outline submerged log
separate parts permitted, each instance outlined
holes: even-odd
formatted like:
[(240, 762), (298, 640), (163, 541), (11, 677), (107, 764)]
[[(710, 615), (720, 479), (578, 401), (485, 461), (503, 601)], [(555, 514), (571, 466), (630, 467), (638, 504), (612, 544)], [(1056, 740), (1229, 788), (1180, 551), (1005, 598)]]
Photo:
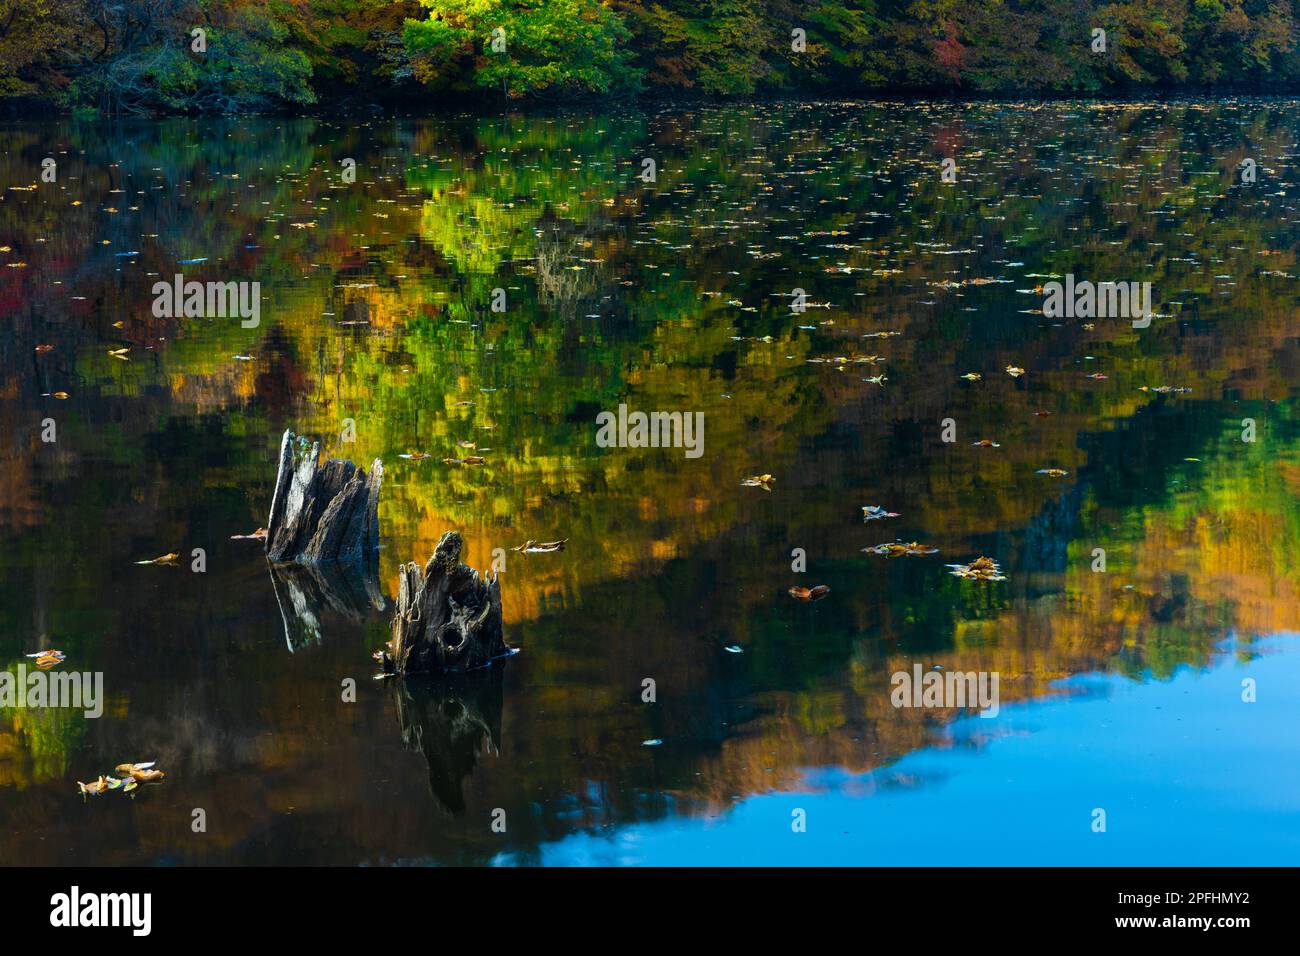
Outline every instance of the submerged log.
[(378, 500), (383, 471), (382, 464), (377, 458), (367, 473), (349, 461), (330, 458), (320, 463), (320, 442), (311, 442), (286, 430), (282, 438), (278, 471), (265, 542), (267, 556), (271, 561), (321, 565), (335, 562), (365, 566), (376, 564), (378, 545)]
[(440, 673), (465, 671), (484, 666), (513, 652), (503, 640), (501, 597), (498, 576), (492, 572), (482, 579), (476, 570), (459, 563), (463, 542), (458, 532), (446, 531), (423, 570), (413, 561), (400, 569), (396, 614), (392, 623), (392, 638), (380, 657), (385, 671), (395, 673)]

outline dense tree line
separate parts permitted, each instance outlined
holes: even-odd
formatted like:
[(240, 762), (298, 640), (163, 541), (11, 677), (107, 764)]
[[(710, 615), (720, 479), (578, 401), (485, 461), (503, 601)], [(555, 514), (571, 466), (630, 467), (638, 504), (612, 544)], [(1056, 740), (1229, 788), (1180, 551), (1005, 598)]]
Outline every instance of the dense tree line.
[(420, 109), (473, 100), (560, 100), (599, 95), (866, 95), (888, 91), (1015, 94), (1110, 94), (1155, 89), (1205, 89), (1272, 92), (1300, 87), (1300, 0), (813, 0), (160, 0), (0, 0), (0, 101), (14, 106), (97, 110), (108, 113), (240, 112), (352, 102)]

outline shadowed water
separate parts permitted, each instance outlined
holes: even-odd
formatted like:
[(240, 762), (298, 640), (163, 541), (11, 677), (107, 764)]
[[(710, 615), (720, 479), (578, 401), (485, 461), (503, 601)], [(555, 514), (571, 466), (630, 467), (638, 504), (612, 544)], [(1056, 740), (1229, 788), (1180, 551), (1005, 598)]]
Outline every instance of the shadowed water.
[[(1259, 639), (1300, 629), (1300, 463), (1297, 224), (1300, 108), (1293, 100), (1153, 104), (784, 104), (636, 113), (330, 123), (321, 120), (9, 124), (0, 161), (0, 457), (0, 661), (10, 670), (47, 646), (68, 653), (58, 670), (103, 672), (105, 712), (0, 707), (0, 861), (7, 863), (778, 863), (1257, 862), (1297, 841), (1295, 804), (1271, 798), (1278, 768), (1296, 763), (1293, 641), (1256, 666)], [(230, 540), (266, 524), (280, 434), (288, 427), (361, 464), (382, 458), (380, 596), (343, 575), (268, 569), (258, 541)], [(453, 527), (479, 569), (501, 562), (506, 639), (522, 652), (491, 672), (403, 685), (372, 680), (401, 562), (424, 559)], [(916, 666), (998, 673), (1002, 710), (996, 718), (891, 705), (890, 675)], [(1155, 318), (1142, 330), (1125, 318), (1044, 318), (1042, 285), (1067, 274), (1095, 282), (1151, 282)], [(703, 452), (598, 445), (596, 416), (619, 408), (704, 414)], [(154, 282), (260, 281), (260, 320), (154, 317)], [(165, 784), (84, 799), (76, 787), (122, 762), (150, 760), (167, 773)], [(1138, 803), (1214, 815), (1189, 856)], [(1006, 581), (962, 581), (945, 564), (996, 558)], [(898, 538), (939, 548), (934, 556), (887, 558), (860, 550)], [(1208, 800), (1191, 776), (1221, 754), (1238, 754)], [(928, 829), (912, 848), (881, 852), (890, 825)], [(954, 827), (975, 832), (970, 859), (945, 856)], [(1017, 806), (1031, 799), (1038, 812), (982, 816), (970, 806)], [(523, 555), (511, 547), (564, 538), (563, 552)], [(1091, 685), (1126, 704), (1102, 721)], [(825, 600), (797, 602), (788, 588), (828, 585)], [(1145, 739), (1158, 773), (1133, 781)], [(1095, 807), (1110, 808), (1107, 834), (1090, 831)], [(809, 811), (808, 833), (791, 833), (793, 807)], [(1257, 680), (1259, 704), (1242, 702), (1245, 678)], [(57, 181), (41, 182), (43, 158), (57, 159)], [(867, 504), (900, 516), (865, 523)], [(176, 551), (176, 565), (135, 564)], [(1115, 857), (1087, 842), (1114, 837)]]

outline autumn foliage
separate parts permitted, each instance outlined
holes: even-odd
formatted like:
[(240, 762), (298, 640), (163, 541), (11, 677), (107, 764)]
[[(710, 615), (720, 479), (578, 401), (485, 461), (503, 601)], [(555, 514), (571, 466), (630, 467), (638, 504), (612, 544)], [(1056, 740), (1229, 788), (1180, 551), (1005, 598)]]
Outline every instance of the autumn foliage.
[(1147, 0), (1119, 3), (1064, 0), (812, 0), (416, 0), (135, 0), (0, 0), (0, 103), (121, 113), (304, 110), (323, 103), (424, 110), (474, 101), (562, 100), (609, 95), (736, 96), (800, 94), (867, 95), (883, 91), (955, 92), (969, 94), (1099, 94), (1152, 89), (1213, 89), (1272, 92), (1295, 88), (1300, 78), (1300, 0)]

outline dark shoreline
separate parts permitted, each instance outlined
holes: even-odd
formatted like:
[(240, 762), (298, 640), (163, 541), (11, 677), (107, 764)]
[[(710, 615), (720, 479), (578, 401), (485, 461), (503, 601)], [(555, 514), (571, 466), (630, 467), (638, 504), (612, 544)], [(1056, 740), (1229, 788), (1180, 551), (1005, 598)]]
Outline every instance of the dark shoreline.
[(112, 114), (68, 109), (43, 101), (12, 101), (0, 105), (0, 120), (23, 120), (48, 118), (129, 119), (160, 119), (176, 117), (245, 117), (252, 116), (298, 118), (374, 117), (408, 119), (472, 114), (486, 116), (506, 114), (542, 115), (616, 107), (630, 107), (647, 112), (747, 104), (816, 103), (892, 103), (1015, 104), (1176, 102), (1243, 99), (1264, 100), (1300, 97), (1300, 85), (1266, 90), (1251, 86), (1231, 87), (1136, 87), (1108, 91), (1086, 92), (1003, 91), (997, 92), (946, 89), (900, 88), (843, 91), (807, 90), (776, 94), (724, 97), (690, 93), (588, 96), (553, 99), (533, 97), (507, 101), (471, 95), (455, 102), (444, 96), (432, 103), (416, 103), (417, 96), (382, 102), (363, 102), (347, 99), (322, 101), (307, 109), (284, 109), (259, 112), (217, 113), (193, 111)]

